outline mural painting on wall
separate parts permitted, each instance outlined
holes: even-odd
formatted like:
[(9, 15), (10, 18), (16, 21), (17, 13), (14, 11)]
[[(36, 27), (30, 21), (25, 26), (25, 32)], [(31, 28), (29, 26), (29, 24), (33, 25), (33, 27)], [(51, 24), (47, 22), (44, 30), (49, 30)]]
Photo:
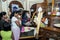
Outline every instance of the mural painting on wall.
[(12, 12), (15, 11), (19, 10), (19, 6), (16, 4), (12, 4)]

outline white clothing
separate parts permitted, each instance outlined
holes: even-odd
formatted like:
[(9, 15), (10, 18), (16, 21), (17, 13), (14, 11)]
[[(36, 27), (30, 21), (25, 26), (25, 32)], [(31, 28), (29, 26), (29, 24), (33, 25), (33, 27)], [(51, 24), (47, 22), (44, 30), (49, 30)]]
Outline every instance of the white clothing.
[(19, 20), (15, 17), (12, 17), (11, 22), (12, 22), (11, 26), (15, 28), (18, 27), (16, 23), (14, 22)]
[(20, 34), (20, 29), (15, 22), (15, 21), (19, 21), (16, 17), (12, 17), (11, 21), (12, 25), (11, 23), (11, 29), (13, 33), (14, 37), (14, 40), (19, 40)]
[(44, 23), (47, 25), (48, 23), (48, 19), (46, 18)]
[(14, 40), (19, 40), (20, 36), (20, 28), (13, 28), (12, 26), (12, 31), (14, 36)]

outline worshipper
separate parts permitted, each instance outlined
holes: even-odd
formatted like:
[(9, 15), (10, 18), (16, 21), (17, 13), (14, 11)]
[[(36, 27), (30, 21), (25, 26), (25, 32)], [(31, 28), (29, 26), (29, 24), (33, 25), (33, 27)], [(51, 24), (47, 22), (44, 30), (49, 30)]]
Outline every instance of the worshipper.
[(29, 11), (24, 10), (22, 16), (22, 24), (23, 26), (30, 25), (30, 16)]
[(14, 11), (13, 14), (14, 14), (11, 19), (11, 29), (13, 33), (14, 39), (15, 40), (19, 40), (20, 36), (20, 32), (21, 20), (18, 19), (21, 17), (19, 11)]
[[(46, 15), (46, 12), (44, 12), (43, 15), (43, 17), (42, 17), (40, 26), (43, 27), (49, 26), (48, 25), (48, 19)], [(34, 21), (37, 26), (37, 20), (38, 22), (37, 17), (37, 13), (34, 18)]]
[(1, 23), (1, 34), (2, 40), (12, 40), (11, 35), (12, 31), (11, 33), (11, 28), (10, 21), (6, 14), (6, 12), (1, 12), (1, 21), (0, 19)]

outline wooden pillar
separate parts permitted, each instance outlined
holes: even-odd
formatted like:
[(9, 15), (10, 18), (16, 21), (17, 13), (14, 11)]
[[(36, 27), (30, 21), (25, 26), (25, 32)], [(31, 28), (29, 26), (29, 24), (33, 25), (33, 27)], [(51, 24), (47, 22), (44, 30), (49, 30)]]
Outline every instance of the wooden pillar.
[(38, 40), (39, 36), (39, 32), (41, 21), (42, 15), (43, 17), (43, 12), (38, 12), (38, 17), (37, 18), (38, 22), (37, 20), (38, 24), (37, 22), (36, 34), (37, 34), (36, 37)]

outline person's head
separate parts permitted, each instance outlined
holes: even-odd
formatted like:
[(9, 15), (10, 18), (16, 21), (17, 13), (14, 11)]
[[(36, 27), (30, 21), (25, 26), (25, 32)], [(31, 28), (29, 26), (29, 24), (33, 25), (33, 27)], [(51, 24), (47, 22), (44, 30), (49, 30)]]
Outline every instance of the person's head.
[(29, 11), (25, 10), (24, 9), (22, 16), (25, 16), (30, 17)]
[(16, 17), (22, 14), (20, 10), (17, 10), (13, 12), (12, 13), (10, 16), (10, 20), (13, 16), (17, 16)]
[(1, 12), (1, 18), (4, 18), (2, 19), (6, 18), (6, 12)]
[(21, 9), (17, 11), (19, 14), (20, 15), (22, 15), (23, 11), (22, 9)]
[(28, 10), (26, 13), (26, 15), (29, 19), (30, 18), (30, 14)]
[(19, 10), (20, 11), (15, 11), (14, 14), (14, 16), (18, 17), (20, 15), (21, 17), (21, 11)]
[(43, 14), (43, 18), (44, 16), (46, 19), (47, 15), (45, 11)]
[(15, 17), (17, 17), (19, 15), (17, 11), (15, 11), (13, 12)]

